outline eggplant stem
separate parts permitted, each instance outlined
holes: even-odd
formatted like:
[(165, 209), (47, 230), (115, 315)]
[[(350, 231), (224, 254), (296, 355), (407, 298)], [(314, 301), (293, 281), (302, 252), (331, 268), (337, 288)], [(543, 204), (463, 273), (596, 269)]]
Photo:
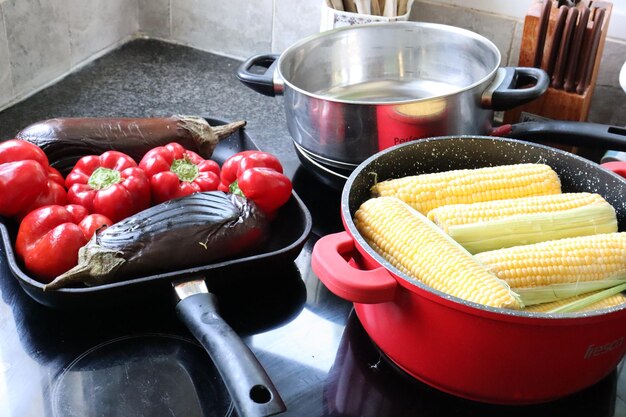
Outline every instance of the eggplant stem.
[(198, 152), (203, 158), (208, 159), (212, 156), (214, 150), (220, 140), (226, 138), (246, 124), (246, 121), (239, 121), (220, 126), (213, 127), (203, 118), (195, 116), (175, 116), (180, 121), (182, 128), (186, 129), (191, 135), (198, 149)]
[(213, 132), (218, 139), (220, 140), (229, 136), (240, 129), (246, 126), (247, 122), (243, 120), (242, 121), (238, 121), (219, 126), (212, 127)]
[[(79, 250), (78, 263), (75, 267), (60, 275), (48, 284), (44, 285), (43, 291), (54, 290), (74, 284), (81, 283), (88, 285), (100, 285), (111, 281), (115, 275), (115, 273), (126, 261), (120, 252), (108, 250), (96, 244), (92, 246), (86, 245)], [(96, 239), (97, 235), (94, 235), (91, 240)]]

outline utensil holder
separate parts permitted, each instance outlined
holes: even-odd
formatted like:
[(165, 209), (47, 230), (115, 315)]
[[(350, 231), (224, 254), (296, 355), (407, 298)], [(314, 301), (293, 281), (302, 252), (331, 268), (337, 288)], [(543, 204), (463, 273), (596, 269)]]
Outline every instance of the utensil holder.
[(338, 10), (328, 6), (326, 2), (322, 2), (320, 32), (346, 26), (374, 23), (392, 22), (403, 21), (408, 21), (411, 11), (413, 0), (409, 0), (407, 4), (407, 12), (401, 15), (392, 17), (367, 14), (354, 13), (352, 12)]
[[(612, 3), (607, 1), (595, 1), (593, 2), (580, 2), (577, 7), (584, 6), (602, 8), (606, 9), (602, 23), (599, 41), (594, 55), (590, 57), (593, 61), (593, 66), (586, 89), (580, 94), (550, 87), (543, 96), (529, 103), (508, 111), (504, 113), (503, 122), (512, 123), (531, 120), (534, 116), (557, 120), (586, 121), (594, 91), (612, 9)], [(534, 66), (540, 29), (541, 16), (544, 5), (544, 1), (536, 1), (530, 7), (525, 17), (522, 40), (519, 57), (519, 66)], [(540, 67), (548, 70), (549, 62), (549, 56), (555, 37), (555, 30), (557, 26), (558, 2), (553, 1), (547, 26), (543, 48), (544, 52)], [(585, 38), (590, 37), (592, 32), (592, 23), (590, 19), (584, 34)], [(579, 57), (578, 62), (583, 62), (583, 58)]]

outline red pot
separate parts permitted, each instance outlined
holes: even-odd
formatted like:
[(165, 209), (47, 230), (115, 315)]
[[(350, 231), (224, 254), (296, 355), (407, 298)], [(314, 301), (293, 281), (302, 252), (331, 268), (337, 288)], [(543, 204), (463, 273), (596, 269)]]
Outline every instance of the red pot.
[(312, 268), (325, 285), (338, 296), (353, 302), (357, 315), (371, 338), (397, 365), (416, 378), (443, 391), (472, 400), (503, 404), (525, 404), (549, 401), (578, 391), (595, 383), (609, 374), (626, 354), (626, 306), (593, 312), (555, 315), (495, 309), (446, 295), (408, 277), (388, 263), (371, 249), (359, 234), (352, 220), (354, 212), (370, 195), (369, 190), (375, 181), (415, 174), (448, 170), (541, 161), (553, 167), (560, 176), (564, 192), (583, 191), (600, 193), (616, 208), (620, 230), (626, 230), (626, 179), (576, 155), (543, 146), (513, 140), (484, 137), (445, 137), (412, 142), (383, 151), (364, 161), (352, 174), (345, 185), (342, 196), (342, 217), (346, 231), (323, 237), (315, 245), (312, 256)]

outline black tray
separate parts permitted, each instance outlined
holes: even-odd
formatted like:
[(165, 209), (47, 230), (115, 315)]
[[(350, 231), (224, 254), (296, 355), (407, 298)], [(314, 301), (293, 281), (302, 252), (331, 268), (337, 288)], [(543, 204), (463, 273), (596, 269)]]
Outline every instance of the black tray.
[[(245, 285), (246, 281), (255, 279), (254, 270), (265, 264), (275, 264), (279, 262), (292, 262), (299, 254), (311, 230), (312, 222), (310, 213), (295, 191), (288, 202), (280, 210), (277, 217), (278, 221), (273, 222), (270, 240), (263, 250), (250, 256), (231, 259), (198, 267), (141, 277), (93, 287), (68, 288), (43, 292), (43, 284), (30, 277), (16, 257), (13, 248), (18, 226), (12, 221), (0, 217), (0, 234), (5, 250), (9, 268), (25, 292), (38, 302), (49, 307), (65, 309), (89, 309), (108, 308), (120, 304), (136, 303), (147, 298), (160, 301), (164, 297), (171, 298), (172, 294), (171, 280), (199, 276), (204, 277), (210, 289), (226, 286)], [(259, 149), (243, 128), (237, 132), (222, 140), (216, 148), (212, 158), (221, 165), (231, 155), (244, 150)], [(225, 124), (224, 120), (206, 119), (213, 126)]]

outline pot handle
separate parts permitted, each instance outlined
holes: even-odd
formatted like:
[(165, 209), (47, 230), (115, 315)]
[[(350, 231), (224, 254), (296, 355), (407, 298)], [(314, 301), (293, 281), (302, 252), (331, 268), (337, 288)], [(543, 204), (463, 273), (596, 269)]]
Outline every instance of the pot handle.
[(579, 146), (593, 148), (616, 150), (626, 151), (626, 128), (617, 126), (571, 121), (558, 121), (534, 121), (500, 126), (492, 131), (492, 135), (541, 143), (546, 142), (558, 143), (564, 145)]
[[(246, 86), (264, 95), (270, 96), (281, 95), (283, 90), (283, 85), (282, 81), (277, 80), (276, 66), (278, 61), (279, 55), (273, 54), (262, 54), (251, 57), (239, 66), (236, 72), (237, 78)], [(260, 73), (251, 71), (255, 67), (265, 68), (264, 72)]]
[(481, 102), (482, 107), (498, 111), (508, 110), (529, 102), (538, 98), (546, 92), (549, 86), (550, 79), (545, 71), (539, 68), (527, 67), (504, 67), (497, 70), (495, 78), (488, 88), (482, 93)]
[(345, 259), (356, 250), (354, 240), (346, 231), (325, 236), (319, 239), (314, 246), (312, 253), (311, 266), (313, 271), (331, 292), (342, 298), (356, 303), (373, 304), (386, 302), (394, 300), (397, 283), (396, 279), (383, 267), (370, 270), (360, 270)]

